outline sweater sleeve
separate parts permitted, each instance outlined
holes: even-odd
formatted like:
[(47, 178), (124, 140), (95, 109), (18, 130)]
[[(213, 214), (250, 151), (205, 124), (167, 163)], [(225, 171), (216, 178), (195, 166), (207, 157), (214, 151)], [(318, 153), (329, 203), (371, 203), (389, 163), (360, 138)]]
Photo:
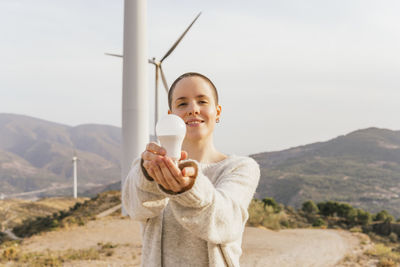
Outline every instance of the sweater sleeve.
[(173, 210), (175, 217), (180, 224), (192, 233), (202, 239), (217, 244), (224, 244), (232, 242), (241, 237), (248, 217), (248, 212), (247, 210), (259, 181), (260, 173), (259, 165), (252, 159), (248, 157), (244, 157), (237, 161), (233, 162), (234, 166), (230, 165), (226, 166), (232, 169), (224, 173), (219, 177), (215, 187), (211, 182), (208, 177), (204, 175), (200, 167), (193, 187), (189, 190), (180, 194), (174, 195), (162, 192), (170, 198), (170, 205)]
[(145, 221), (149, 218), (155, 217), (161, 214), (162, 211), (169, 201), (164, 194), (163, 196), (158, 189), (157, 184), (153, 181), (148, 180), (145, 176), (140, 165), (141, 159), (140, 157), (133, 161), (132, 167), (122, 187), (122, 204), (126, 211), (132, 219), (140, 221)]

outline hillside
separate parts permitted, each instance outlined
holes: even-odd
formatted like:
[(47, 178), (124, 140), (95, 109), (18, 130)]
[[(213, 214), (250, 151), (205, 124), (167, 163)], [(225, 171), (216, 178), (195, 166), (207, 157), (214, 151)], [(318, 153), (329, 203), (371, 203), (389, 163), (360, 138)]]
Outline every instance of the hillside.
[(37, 201), (30, 201), (19, 199), (12, 199), (0, 200), (0, 229), (7, 229), (12, 228), (20, 224), (26, 219), (35, 217), (40, 216), (48, 216), (58, 212), (62, 210), (66, 210), (74, 205), (78, 202), (82, 202), (88, 199), (86, 198), (80, 198), (76, 199), (72, 198), (67, 198), (47, 198), (41, 199)]
[[(90, 124), (73, 127), (20, 115), (8, 114), (0, 114), (0, 195), (3, 194), (7, 197), (22, 197), (17, 193), (47, 188), (52, 190), (39, 192), (33, 196), (42, 196), (58, 194), (63, 195), (65, 191), (58, 192), (55, 188), (65, 188), (65, 186), (72, 186), (72, 165), (71, 160), (75, 149), (80, 160), (78, 164), (80, 187), (80, 193), (96, 185), (107, 184), (120, 179), (120, 149), (121, 137), (120, 128), (111, 126)], [(68, 192), (72, 190), (69, 187)]]
[(350, 133), (325, 142), (321, 142), (277, 152), (262, 153), (251, 156), (261, 165), (262, 177), (256, 194), (260, 199), (267, 196), (275, 198), (278, 202), (298, 208), (304, 201), (311, 199), (317, 202), (329, 200), (347, 202), (352, 205), (375, 213), (382, 209), (386, 209), (396, 217), (400, 217), (400, 131), (396, 131), (374, 128), (370, 128)]
[[(329, 200), (347, 202), (356, 207), (363, 208), (373, 213), (385, 208), (396, 217), (400, 217), (400, 131), (373, 128), (369, 128), (350, 133), (325, 142), (314, 143), (281, 151), (256, 154), (251, 156), (261, 165), (261, 180), (256, 194), (258, 198), (272, 197), (281, 203), (299, 208), (302, 202), (311, 199), (317, 202)], [(119, 188), (120, 174), (120, 165), (119, 161), (121, 146), (120, 128), (111, 126), (90, 124), (73, 127), (20, 115), (8, 114), (0, 114), (0, 197), (28, 198), (70, 195), (72, 191), (72, 165), (71, 160), (74, 149), (80, 159), (78, 166), (80, 195), (93, 196), (102, 191)], [(35, 191), (27, 196), (20, 193), (28, 191)]]

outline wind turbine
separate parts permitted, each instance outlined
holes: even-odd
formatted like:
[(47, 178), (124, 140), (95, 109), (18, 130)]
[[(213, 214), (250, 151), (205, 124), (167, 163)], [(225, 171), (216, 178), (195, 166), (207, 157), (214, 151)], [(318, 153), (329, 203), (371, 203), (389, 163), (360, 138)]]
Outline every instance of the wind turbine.
[[(201, 15), (201, 11), (181, 35), (178, 39), (161, 59), (162, 60), (156, 60), (155, 56), (154, 58), (148, 60), (148, 63), (153, 64), (155, 67), (155, 109), (154, 128), (154, 132), (156, 127), (155, 127), (158, 120), (158, 112), (159, 107), (158, 100), (158, 90), (159, 76), (161, 75), (162, 82), (166, 91), (167, 95), (169, 90), (169, 89), (167, 81), (164, 73), (162, 68), (162, 64), (165, 59), (172, 53), (184, 37), (189, 30), (199, 17)], [(123, 55), (110, 53), (105, 53), (105, 55), (119, 57), (123, 58)]]
[(72, 159), (73, 165), (73, 172), (74, 180), (73, 193), (75, 200), (77, 197), (77, 161), (79, 161), (78, 157), (76, 156), (76, 152), (74, 149), (74, 154)]

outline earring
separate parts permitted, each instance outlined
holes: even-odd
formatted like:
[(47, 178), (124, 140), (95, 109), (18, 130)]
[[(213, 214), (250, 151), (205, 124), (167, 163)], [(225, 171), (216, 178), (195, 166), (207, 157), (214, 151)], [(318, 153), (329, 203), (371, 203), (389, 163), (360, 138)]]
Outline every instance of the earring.
[(218, 117), (216, 120), (216, 123), (219, 123), (220, 121), (220, 119)]

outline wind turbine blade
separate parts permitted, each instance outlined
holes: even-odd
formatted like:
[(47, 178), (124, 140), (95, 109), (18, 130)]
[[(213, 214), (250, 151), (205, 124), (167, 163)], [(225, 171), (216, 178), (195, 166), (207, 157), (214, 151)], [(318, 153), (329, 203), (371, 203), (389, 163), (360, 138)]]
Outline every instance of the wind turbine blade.
[(106, 55), (110, 56), (119, 57), (123, 58), (123, 55), (108, 53), (103, 53)]
[(169, 89), (166, 79), (165, 75), (161, 66), (160, 64), (160, 71), (163, 84), (165, 88), (167, 95), (169, 90)]
[(188, 27), (179, 38), (174, 44), (168, 51), (160, 61), (161, 63), (166, 58), (173, 52), (177, 45), (178, 45), (185, 35), (189, 30), (201, 14), (201, 12), (200, 12)]

